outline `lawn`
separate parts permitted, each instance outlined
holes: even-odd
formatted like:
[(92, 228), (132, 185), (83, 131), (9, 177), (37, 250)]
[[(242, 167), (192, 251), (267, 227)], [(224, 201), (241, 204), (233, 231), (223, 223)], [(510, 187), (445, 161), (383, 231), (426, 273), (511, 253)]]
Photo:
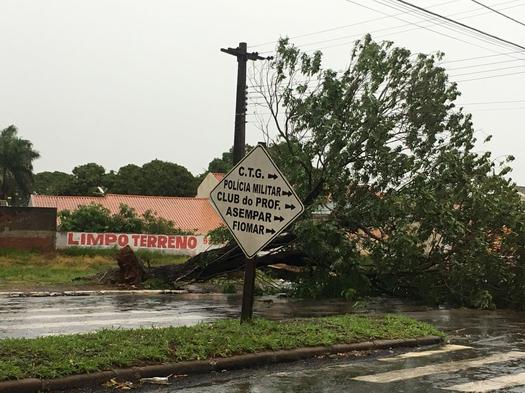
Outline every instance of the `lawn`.
[(40, 378), (55, 378), (74, 374), (89, 373), (121, 367), (191, 360), (199, 360), (272, 350), (288, 349), (313, 346), (361, 342), (371, 340), (413, 338), (431, 335), (444, 335), (431, 325), (406, 317), (394, 315), (378, 316), (343, 315), (320, 318), (277, 322), (256, 318), (253, 323), (240, 325), (237, 320), (226, 320), (186, 327), (179, 327), (121, 330), (102, 330), (95, 333), (44, 337), (32, 339), (0, 339), (0, 380), (7, 380), (33, 377)]
[[(43, 254), (35, 252), (12, 250), (0, 250), (0, 291), (47, 288), (74, 287), (86, 285), (86, 281), (81, 278), (89, 276), (107, 269), (117, 267), (115, 256), (117, 251), (112, 249), (108, 250), (92, 250), (80, 248), (76, 249), (70, 249), (51, 254)], [(149, 252), (138, 252), (137, 254), (152, 266), (175, 263), (180, 263), (186, 260), (187, 256), (176, 256), (165, 254)]]

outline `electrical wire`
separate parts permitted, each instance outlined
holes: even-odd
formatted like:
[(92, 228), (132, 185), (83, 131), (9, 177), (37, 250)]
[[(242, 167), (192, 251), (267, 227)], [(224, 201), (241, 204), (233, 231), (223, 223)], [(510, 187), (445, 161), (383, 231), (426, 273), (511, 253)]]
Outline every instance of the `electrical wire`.
[[(440, 26), (453, 31), (457, 33), (463, 34), (480, 41), (503, 48), (506, 48), (508, 45), (493, 39), (485, 37), (484, 35), (473, 33), (471, 31), (463, 29), (453, 24), (441, 23), (433, 22)], [(398, 2), (398, 0), (374, 0), (375, 2), (386, 6), (395, 10), (405, 9), (407, 12), (412, 13), (419, 15), (424, 18), (429, 18), (428, 14), (425, 13), (417, 9), (413, 9), (403, 4)], [(469, 43), (471, 45), (477, 46), (486, 49), (491, 50), (482, 46)], [(432, 15), (429, 17), (435, 20), (440, 20)], [(451, 20), (453, 19), (446, 17)]]
[(502, 67), (485, 70), (469, 72), (470, 73), (466, 73), (451, 75), (451, 77), (456, 78), (454, 77), (463, 76), (477, 74), (488, 72), (500, 71), (503, 70), (519, 68), (524, 68), (524, 65), (518, 65), (520, 66)]
[[(396, 16), (401, 15), (406, 15), (406, 10), (396, 14), (388, 14), (355, 2), (349, 1), (364, 8), (377, 12), (382, 13), (384, 17), (372, 19), (373, 20), (391, 18), (395, 18), (404, 22), (404, 24), (370, 31), (373, 34), (385, 31), (389, 31), (408, 26), (414, 26), (415, 23), (407, 21)], [(314, 45), (341, 40), (347, 38), (353, 37), (354, 38), (358, 38), (362, 36), (362, 34), (353, 34), (312, 42), (301, 43), (301, 47)], [(325, 49), (352, 44), (356, 41), (352, 40), (339, 44), (321, 47), (317, 49)], [(389, 35), (402, 33), (425, 27), (417, 25), (419, 27), (396, 31), (393, 33), (389, 33)], [(455, 16), (479, 11), (476, 10), (459, 11), (447, 16)], [(489, 12), (482, 12), (482, 13), (459, 18), (460, 20), (486, 14)], [(263, 54), (273, 53), (275, 50), (269, 50), (258, 53)], [(502, 5), (515, 2), (514, 0), (500, 3), (496, 5)], [(519, 7), (523, 6), (523, 4), (518, 4), (504, 9)], [(442, 21), (439, 25), (444, 24)], [(298, 36), (290, 37), (291, 38), (295, 38)], [(486, 49), (485, 47), (477, 46)], [(435, 24), (437, 23), (433, 22), (431, 23)], [(448, 36), (450, 38), (454, 38), (449, 36)], [(279, 41), (275, 41), (274, 43)]]
[[(432, 29), (426, 26), (422, 26), (415, 22), (408, 22), (407, 20), (397, 17), (394, 18), (407, 23), (432, 32), (473, 46), (487, 50), (490, 50), (494, 52), (494, 50), (488, 48), (462, 39), (456, 36), (452, 36), (448, 34)], [(386, 15), (393, 16), (382, 11), (365, 5), (353, 0), (345, 0), (345, 1), (376, 12)], [(378, 3), (398, 11), (409, 8), (405, 7), (396, 5), (389, 5), (379, 1), (380, 0), (373, 0)], [(473, 37), (479, 40), (501, 47), (502, 45), (501, 43), (488, 41), (486, 37)], [(426, 21), (431, 19), (425, 15)], [(414, 30), (414, 28), (405, 30), (406, 31)], [(408, 12), (414, 13), (415, 11), (411, 10)], [(456, 27), (455, 33), (458, 32)], [(329, 47), (327, 47), (319, 49), (325, 49)], [(460, 32), (464, 34), (464, 32)]]
[(475, 60), (486, 58), (496, 57), (506, 55), (521, 53), (523, 51), (514, 51), (510, 52), (502, 53), (497, 53), (489, 55), (485, 55), (472, 57), (458, 59), (448, 60), (443, 61), (439, 64), (446, 64), (466, 61)]
[[(306, 37), (330, 32), (344, 29), (390, 18), (392, 17), (406, 15), (405, 11), (392, 15), (388, 15), (380, 17), (369, 19), (355, 23), (338, 26), (300, 34), (287, 37), (290, 39), (294, 39)], [(258, 43), (249, 47), (253, 48), (270, 45), (274, 45), (280, 41), (278, 40), (274, 40)], [(467, 10), (454, 13), (446, 16), (453, 16), (477, 12), (477, 10)], [(454, 3), (457, 1), (453, 0), (432, 5), (427, 8), (436, 8), (447, 4)], [(522, 1), (520, 0), (511, 0), (509, 1), (505, 1), (494, 4), (495, 6), (506, 5)], [(519, 4), (514, 6), (502, 8), (504, 10), (523, 6), (523, 4)], [(482, 12), (484, 13), (469, 16), (459, 19), (464, 19), (486, 14), (486, 12)], [(390, 27), (390, 29), (399, 27), (408, 25)], [(311, 43), (301, 44), (302, 45), (308, 45)], [(372, 32), (380, 31), (378, 29)], [(271, 53), (268, 51), (264, 53)]]
[[(346, 39), (353, 37), (357, 38), (362, 36), (362, 34), (353, 34), (349, 35), (346, 35), (323, 40), (304, 43), (298, 44), (302, 47), (309, 46)], [(370, 31), (369, 33), (373, 34), (385, 31), (389, 31), (409, 26), (413, 26), (413, 22), (407, 22), (407, 23), (400, 25), (378, 29)], [(401, 13), (391, 15), (387, 15), (378, 19), (384, 19), (394, 17), (394, 18), (400, 15), (405, 15), (407, 12), (399, 12)], [(470, 10), (453, 13), (448, 16), (454, 16), (463, 14), (468, 13), (476, 12), (476, 10)], [(445, 2), (440, 4), (446, 4)], [(265, 51), (260, 53), (266, 53)], [(473, 16), (468, 16), (468, 18)], [(487, 12), (482, 13), (486, 14)]]
[(500, 108), (476, 109), (476, 112), (485, 112), (502, 111), (506, 111), (521, 110), (525, 110), (525, 107), (512, 107), (508, 108)]
[(525, 23), (522, 22), (503, 13), (486, 5), (486, 4), (480, 2), (476, 0), (470, 0), (473, 2), (483, 7), (508, 19), (523, 26), (525, 26)]
[[(475, 64), (464, 66), (459, 67), (447, 68), (447, 71), (452, 71), (464, 69), (469, 69), (474, 68), (500, 64), (511, 63), (518, 61), (521, 61), (521, 59), (508, 59), (510, 60), (506, 60), (494, 62)], [(521, 65), (525, 67), (525, 64)]]
[(495, 75), (483, 77), (467, 79), (456, 81), (457, 82), (464, 82), (480, 80), (496, 78), (497, 77), (511, 76), (513, 75), (524, 74), (525, 72), (525, 71), (520, 71), (522, 72), (508, 73)]
[(463, 103), (460, 105), (478, 105), (497, 104), (517, 103), (525, 103), (525, 100), (508, 100), (506, 101), (496, 101), (476, 102), (471, 102)]
[[(301, 38), (305, 37), (343, 29), (381, 20), (388, 19), (390, 16), (384, 16), (382, 17), (374, 18), (350, 24), (328, 28), (311, 32), (306, 33), (288, 37), (288, 38), (293, 39)], [(260, 43), (254, 45), (250, 45), (250, 48), (253, 48), (272, 44), (276, 44), (280, 41), (273, 41), (268, 41)], [(457, 0), (451, 0), (431, 6), (430, 8), (436, 7), (447, 4), (455, 2)], [(514, 1), (506, 2), (504, 3), (511, 3), (517, 1), (515, 0)], [(405, 13), (400, 13), (397, 15), (402, 15)]]
[(525, 50), (525, 47), (521, 45), (511, 41), (507, 40), (495, 35), (491, 34), (479, 29), (465, 24), (457, 21), (448, 17), (429, 10), (404, 0), (394, 0), (412, 8), (433, 16), (447, 21), (454, 24), (483, 35), (502, 42), (520, 49)]

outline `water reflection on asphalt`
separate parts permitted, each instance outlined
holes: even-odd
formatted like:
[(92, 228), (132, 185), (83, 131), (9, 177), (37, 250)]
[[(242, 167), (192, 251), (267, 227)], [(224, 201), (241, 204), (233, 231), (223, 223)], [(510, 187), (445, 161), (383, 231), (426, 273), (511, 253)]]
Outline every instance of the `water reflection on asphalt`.
[[(237, 318), (240, 310), (240, 297), (233, 295), (210, 294), (154, 295), (126, 295), (40, 297), (16, 298), (0, 297), (0, 338), (13, 337), (34, 337), (46, 335), (66, 334), (88, 332), (106, 328), (134, 328), (138, 327), (190, 325), (222, 318)], [(274, 319), (307, 317), (350, 312), (355, 309), (351, 303), (340, 301), (312, 301), (290, 300), (274, 296), (259, 298), (255, 304), (256, 314)]]
[[(471, 347), (466, 349), (420, 357), (382, 361), (377, 356), (320, 362), (302, 362), (252, 370), (218, 373), (208, 376), (176, 379), (170, 387), (145, 386), (135, 391), (147, 393), (169, 393), (173, 392), (196, 393), (219, 393), (343, 392), (428, 392), (465, 391), (471, 382), (518, 378), (502, 391), (525, 393), (525, 313), (506, 311), (486, 311), (427, 307), (396, 300), (377, 299), (358, 307), (350, 302), (338, 301), (309, 301), (271, 297), (263, 297), (256, 300), (255, 306), (256, 314), (271, 319), (297, 318), (346, 313), (401, 313), (436, 325), (446, 332), (451, 343)], [(133, 296), (128, 295), (83, 297), (31, 298), (0, 298), (0, 336), (31, 337), (39, 335), (88, 331), (110, 326), (127, 328), (144, 325), (143, 320), (155, 326), (190, 324), (221, 318), (238, 318), (240, 297), (228, 295), (192, 295)], [(385, 372), (400, 372), (401, 378), (390, 382), (367, 382), (367, 376), (390, 375)], [(523, 352), (523, 356), (512, 360), (488, 362), (491, 356), (505, 356)], [(435, 367), (436, 372), (417, 375), (418, 369), (429, 366)], [(482, 364), (468, 366), (469, 362), (480, 358)], [(458, 364), (467, 364), (467, 367), (453, 368)], [(524, 373), (523, 382), (518, 377)], [(380, 355), (392, 355), (387, 352)]]
[[(192, 393), (217, 393), (221, 392), (246, 393), (323, 392), (327, 393), (344, 392), (445, 392), (452, 387), (475, 381), (483, 381), (510, 375), (517, 375), (525, 372), (525, 358), (488, 364), (482, 366), (448, 372), (439, 372), (439, 365), (454, 365), (462, 361), (468, 362), (472, 359), (485, 359), (493, 354), (504, 354), (514, 351), (525, 352), (525, 314), (508, 311), (485, 311), (458, 309), (432, 309), (394, 302), (394, 304), (371, 304), (369, 311), (376, 312), (397, 312), (435, 324), (446, 332), (451, 342), (471, 347), (470, 349), (418, 358), (400, 359), (390, 362), (381, 361), (376, 357), (361, 359), (338, 361), (318, 366), (314, 365), (297, 364), (277, 370), (259, 369), (249, 373), (232, 373), (228, 376), (219, 376), (192, 386), (174, 386), (162, 389), (150, 388), (143, 391), (159, 393), (177, 392)], [(358, 381), (352, 378), (360, 376), (376, 375), (401, 369), (402, 380), (386, 383), (377, 383)], [(421, 377), (411, 378), (411, 372), (425, 366), (435, 368), (437, 372)], [(522, 383), (497, 391), (516, 392), (525, 392), (525, 379)]]

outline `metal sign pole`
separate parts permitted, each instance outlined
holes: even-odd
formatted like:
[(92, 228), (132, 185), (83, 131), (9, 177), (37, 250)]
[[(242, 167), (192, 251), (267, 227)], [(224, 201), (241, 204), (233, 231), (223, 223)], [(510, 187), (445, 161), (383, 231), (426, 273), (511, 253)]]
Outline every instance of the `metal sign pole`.
[(241, 323), (243, 323), (251, 321), (253, 316), (254, 292), (256, 273), (256, 257), (250, 259), (246, 258), (245, 272), (244, 276), (243, 293), (242, 298), (241, 319)]
[(210, 201), (230, 231), (246, 257), (245, 276), (241, 316), (241, 322), (246, 322), (250, 320), (253, 314), (253, 300), (257, 260), (257, 254), (263, 250), (295, 220), (303, 213), (304, 207), (301, 201), (287, 180), (274, 162), (263, 145), (258, 145), (230, 170), (210, 193)]

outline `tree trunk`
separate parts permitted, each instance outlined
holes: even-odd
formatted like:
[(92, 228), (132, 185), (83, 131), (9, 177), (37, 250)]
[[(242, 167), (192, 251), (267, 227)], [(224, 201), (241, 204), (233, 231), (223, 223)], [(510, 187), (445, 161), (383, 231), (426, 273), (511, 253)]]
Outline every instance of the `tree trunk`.
[[(206, 251), (188, 259), (185, 263), (177, 265), (166, 265), (149, 268), (142, 277), (142, 281), (148, 278), (154, 278), (171, 283), (186, 282), (202, 282), (218, 276), (244, 270), (245, 264), (245, 257), (241, 249), (235, 244), (230, 243), (220, 248)], [(278, 263), (282, 263), (293, 266), (304, 266), (309, 262), (305, 254), (289, 247), (298, 238), (292, 233), (283, 233), (275, 238), (262, 250), (264, 255), (257, 258), (257, 268)], [(325, 180), (320, 179), (306, 197), (303, 202), (305, 206), (311, 205), (320, 193)], [(105, 273), (99, 281), (115, 281), (115, 274)], [(121, 268), (121, 278), (123, 273)], [(140, 268), (137, 264), (136, 268)]]
[[(229, 244), (223, 247), (203, 252), (189, 259), (185, 263), (174, 265), (167, 265), (152, 267), (145, 269), (140, 261), (129, 247), (123, 248), (117, 257), (120, 269), (117, 274), (106, 274), (99, 280), (111, 282), (117, 280), (121, 283), (132, 284), (138, 284), (147, 278), (154, 278), (174, 284), (182, 282), (202, 282), (218, 276), (244, 270), (245, 256), (236, 244)], [(279, 263), (296, 266), (305, 266), (307, 262), (306, 257), (302, 252), (284, 247), (296, 239), (294, 234), (284, 234), (279, 236), (264, 248), (265, 254), (257, 258), (257, 267), (261, 267)]]

